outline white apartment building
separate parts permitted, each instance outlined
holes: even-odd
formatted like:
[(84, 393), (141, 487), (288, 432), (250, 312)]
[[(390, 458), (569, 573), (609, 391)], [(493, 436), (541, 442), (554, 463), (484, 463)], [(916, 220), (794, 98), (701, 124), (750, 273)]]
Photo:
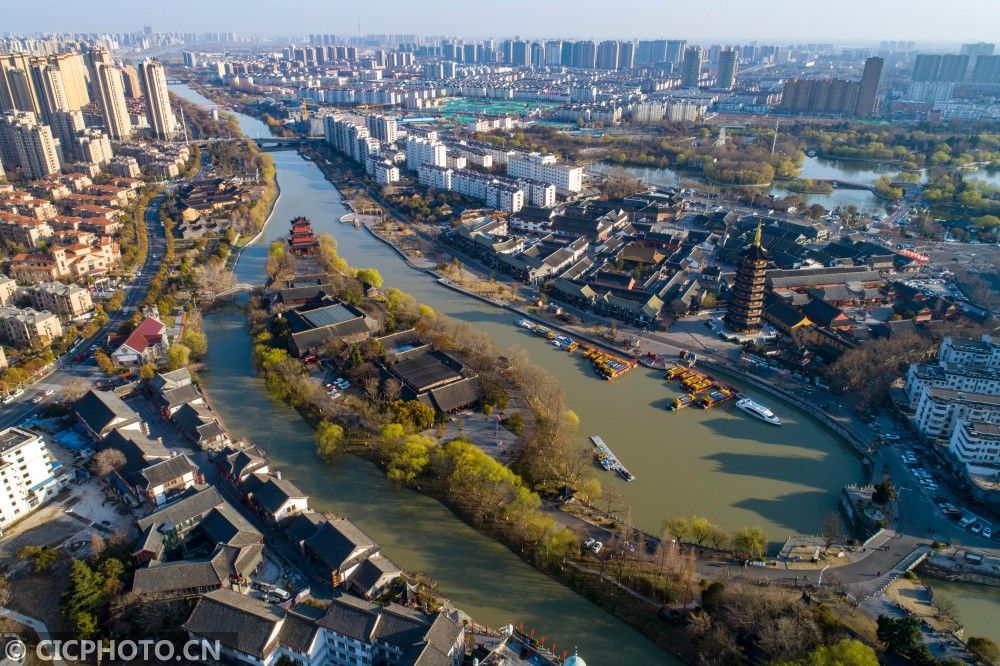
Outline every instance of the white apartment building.
[(456, 170), (461, 169), (465, 169), (467, 166), (467, 160), (465, 156), (461, 155), (457, 155), (449, 152), (446, 157), (446, 166)]
[(58, 473), (62, 466), (52, 455), (39, 435), (13, 426), (0, 432), (0, 532), (32, 512), (57, 493), (64, 486), (66, 477)]
[(1000, 468), (1000, 425), (993, 423), (963, 421), (956, 426), (949, 442), (949, 451), (956, 460), (968, 466), (978, 467), (987, 466)]
[(378, 183), (384, 185), (394, 183), (399, 181), (400, 177), (399, 169), (391, 161), (373, 156), (370, 156), (366, 161), (366, 171), (375, 178)]
[(554, 155), (542, 155), (538, 153), (516, 154), (507, 159), (507, 175), (514, 178), (527, 178), (551, 183), (561, 189), (573, 192), (579, 192), (582, 188), (582, 180), (583, 168), (579, 167), (560, 164)]
[(428, 163), (423, 163), (419, 165), (418, 174), (418, 181), (423, 185), (441, 190), (448, 191), (452, 191), (452, 178), (454, 171), (446, 166), (439, 166)]
[(113, 156), (111, 142), (107, 135), (96, 129), (85, 129), (75, 137), (75, 148), (74, 153), (80, 161), (101, 165), (109, 164)]
[(518, 179), (518, 183), (524, 191), (526, 200), (529, 205), (545, 208), (553, 207), (556, 203), (556, 186), (553, 184), (529, 178)]
[(20, 166), (26, 178), (33, 179), (43, 178), (60, 171), (60, 161), (56, 144), (49, 126), (39, 123), (32, 112), (11, 111), (0, 117), (0, 158), (9, 168)]
[(508, 212), (516, 212), (520, 210), (524, 207), (524, 192), (517, 184), (506, 181), (495, 180), (489, 184), (486, 194), (486, 204), (495, 209)]
[(979, 340), (968, 340), (946, 337), (942, 342), (936, 364), (911, 364), (907, 372), (906, 387), (910, 409), (915, 409), (923, 392), (928, 388), (944, 388), (971, 393), (991, 395), (1000, 395), (1000, 345), (993, 343), (989, 335), (985, 335)]
[(27, 289), (28, 295), (33, 307), (38, 310), (53, 312), (67, 318), (75, 318), (87, 313), (94, 307), (89, 290), (78, 285), (70, 285), (58, 282), (44, 282), (32, 286)]
[(969, 393), (943, 388), (928, 388), (923, 390), (915, 411), (913, 422), (919, 432), (929, 439), (945, 439), (951, 437), (957, 424), (963, 421), (1000, 424), (1000, 396)]
[(13, 299), (17, 290), (17, 284), (14, 279), (4, 276), (0, 276), (0, 306), (7, 306)]
[(412, 171), (417, 171), (421, 165), (426, 164), (442, 167), (447, 167), (447, 150), (444, 144), (439, 142), (436, 137), (428, 138), (411, 136), (406, 139), (406, 167)]
[(387, 144), (391, 144), (396, 142), (398, 138), (398, 130), (397, 119), (394, 117), (379, 115), (369, 115), (367, 118), (367, 125), (371, 135), (380, 141)]

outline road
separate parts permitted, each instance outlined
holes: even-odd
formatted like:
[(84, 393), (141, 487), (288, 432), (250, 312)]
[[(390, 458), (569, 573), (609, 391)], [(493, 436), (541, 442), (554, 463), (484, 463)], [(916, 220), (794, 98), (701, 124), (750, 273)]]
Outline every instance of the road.
[[(102, 343), (108, 334), (116, 330), (131, 314), (131, 308), (138, 306), (146, 296), (151, 278), (157, 271), (166, 251), (166, 238), (164, 229), (160, 222), (159, 210), (166, 193), (162, 193), (149, 202), (144, 215), (148, 238), (147, 253), (135, 280), (127, 288), (122, 310), (111, 314), (108, 323), (93, 336), (72, 348), (57, 361), (54, 369), (46, 376), (28, 388), (16, 399), (0, 408), (0, 429), (17, 425), (32, 415), (43, 405), (55, 397), (72, 381), (79, 378), (93, 380), (102, 375), (93, 363), (76, 363), (72, 359), (79, 355), (87, 359), (93, 349)], [(52, 397), (45, 394), (49, 391), (53, 391)], [(177, 184), (171, 184), (167, 189), (172, 189)]]

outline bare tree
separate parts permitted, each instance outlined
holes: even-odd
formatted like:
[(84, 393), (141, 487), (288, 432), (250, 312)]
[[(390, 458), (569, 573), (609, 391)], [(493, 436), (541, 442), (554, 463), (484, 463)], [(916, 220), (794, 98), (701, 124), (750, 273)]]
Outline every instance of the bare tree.
[(378, 377), (372, 376), (368, 376), (363, 379), (362, 384), (364, 391), (371, 399), (375, 399), (378, 395), (379, 389), (379, 381)]
[(383, 396), (387, 402), (394, 402), (400, 398), (402, 387), (401, 382), (395, 378), (389, 378), (384, 384), (382, 388)]
[(90, 464), (90, 470), (96, 476), (104, 477), (119, 469), (125, 465), (127, 461), (124, 454), (117, 449), (109, 448), (98, 452), (93, 458)]
[(821, 528), (821, 535), (826, 551), (839, 539), (843, 536), (843, 526), (839, 515), (835, 512), (830, 511), (824, 518)]
[(234, 287), (236, 283), (236, 278), (232, 271), (228, 270), (223, 262), (219, 260), (212, 260), (197, 269), (197, 289), (202, 296), (208, 299), (213, 299)]

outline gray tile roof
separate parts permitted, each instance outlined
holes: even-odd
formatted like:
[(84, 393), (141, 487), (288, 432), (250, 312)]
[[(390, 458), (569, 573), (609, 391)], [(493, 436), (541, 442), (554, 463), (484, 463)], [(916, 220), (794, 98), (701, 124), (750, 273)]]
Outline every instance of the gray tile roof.
[(316, 532), (305, 540), (305, 546), (324, 564), (332, 570), (338, 571), (352, 560), (357, 551), (369, 552), (377, 547), (374, 541), (347, 519), (342, 518), (333, 520), (327, 520), (320, 524)]
[(262, 508), (272, 514), (276, 513), (289, 499), (296, 499), (308, 497), (288, 480), (270, 477), (267, 481), (255, 490), (253, 496), (257, 504)]
[(158, 392), (183, 386), (191, 383), (192, 379), (188, 368), (181, 368), (173, 371), (156, 374), (150, 382), (153, 389)]
[[(105, 436), (112, 426), (119, 427), (139, 422), (139, 415), (113, 392), (91, 390), (75, 404), (74, 409), (78, 417), (93, 431)], [(120, 419), (119, 423), (114, 422)]]
[(273, 637), (284, 612), (275, 607), (227, 589), (220, 589), (201, 597), (193, 612), (182, 628), (200, 637), (217, 640), (224, 645), (240, 652), (262, 658), (273, 650)]
[(140, 481), (139, 485), (146, 488), (153, 488), (178, 478), (190, 472), (197, 473), (198, 469), (186, 455), (179, 455), (157, 463), (152, 464), (139, 472)]

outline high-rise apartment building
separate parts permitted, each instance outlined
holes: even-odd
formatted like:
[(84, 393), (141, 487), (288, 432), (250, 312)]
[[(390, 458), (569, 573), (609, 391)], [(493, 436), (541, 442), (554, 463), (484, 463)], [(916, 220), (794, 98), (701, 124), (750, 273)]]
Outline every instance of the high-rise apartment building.
[(938, 80), (944, 82), (960, 82), (964, 81), (969, 64), (970, 57), (966, 54), (946, 54), (942, 56)]
[(878, 94), (884, 62), (883, 58), (873, 57), (866, 60), (858, 91), (855, 115), (862, 117), (870, 117), (874, 115), (877, 108)]
[(995, 44), (983, 42), (971, 43), (963, 44), (959, 53), (969, 56), (970, 59), (969, 66), (974, 69), (980, 57), (989, 56), (993, 56), (995, 49)]
[(972, 83), (985, 84), (996, 84), (1000, 83), (1000, 55), (980, 55), (977, 59), (971, 77)]
[(635, 67), (635, 60), (636, 44), (631, 41), (624, 41), (619, 43), (619, 49), (618, 68), (624, 70), (629, 70)]
[(121, 69), (113, 65), (100, 62), (95, 65), (96, 79), (96, 89), (108, 135), (115, 140), (129, 139), (132, 135), (132, 126), (125, 100), (123, 79)]
[(32, 77), (40, 107), (40, 116), (47, 123), (51, 124), (53, 115), (57, 112), (70, 110), (61, 71), (57, 67), (44, 63), (37, 63), (32, 66)]
[(672, 64), (676, 64), (682, 61), (687, 43), (686, 40), (668, 40), (666, 43), (666, 62)]
[(719, 55), (717, 81), (716, 86), (721, 89), (726, 90), (732, 90), (735, 86), (735, 79), (737, 68), (737, 51), (731, 47), (721, 51)]
[(11, 111), (0, 117), (0, 157), (8, 168), (16, 166), (22, 169), (26, 178), (37, 179), (59, 172), (60, 164), (56, 143), (48, 126), (39, 124), (35, 115), (31, 112)]
[(372, 114), (366, 117), (367, 125), (371, 136), (386, 144), (391, 144), (396, 142), (398, 137), (398, 129), (397, 120), (395, 117)]
[(597, 48), (593, 41), (586, 40), (575, 42), (573, 46), (573, 67), (592, 69), (596, 67), (596, 62)]
[(166, 140), (172, 138), (176, 131), (176, 124), (170, 103), (164, 68), (158, 61), (147, 59), (141, 62), (138, 68), (143, 92), (146, 104), (146, 113), (149, 124), (155, 136), (160, 139)]
[(120, 67), (122, 76), (125, 97), (132, 99), (138, 99), (144, 96), (144, 92), (141, 77), (137, 68), (134, 65), (128, 64)]
[(613, 70), (618, 69), (619, 49), (619, 42), (612, 40), (607, 40), (601, 42), (598, 46), (596, 64), (598, 69), (604, 69)]
[(702, 68), (704, 61), (704, 52), (702, 48), (698, 46), (693, 46), (685, 49), (681, 72), (682, 86), (688, 88), (697, 88), (701, 78)]

